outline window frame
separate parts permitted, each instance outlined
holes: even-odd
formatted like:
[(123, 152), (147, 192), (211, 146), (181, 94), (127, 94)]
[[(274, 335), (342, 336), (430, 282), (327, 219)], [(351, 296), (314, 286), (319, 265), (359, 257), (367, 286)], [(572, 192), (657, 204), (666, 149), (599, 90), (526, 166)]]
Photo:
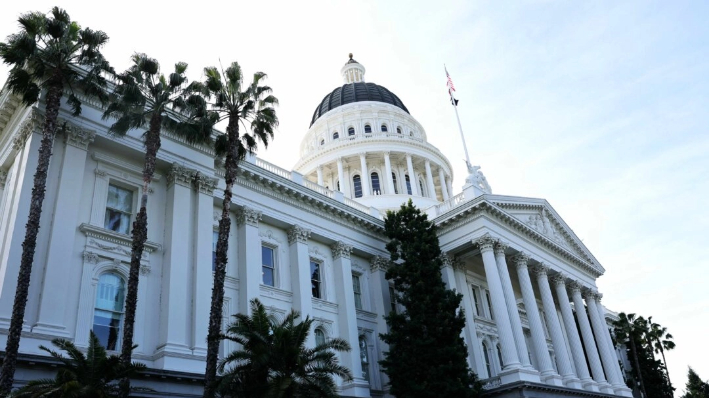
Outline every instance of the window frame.
[(492, 377), (491, 366), (489, 352), (488, 353), (489, 348), (487, 342), (482, 340), (481, 344), (484, 358), (483, 357), (485, 367), (488, 375), (488, 378)]
[(371, 124), (367, 123), (366, 125), (365, 123), (364, 130), (365, 134), (369, 134), (373, 132), (372, 131)]
[[(354, 272), (352, 274), (353, 288), (353, 292), (354, 298), (355, 308), (359, 310), (363, 310), (362, 291), (361, 274)], [(355, 284), (355, 280), (357, 281)]]
[[(311, 297), (318, 299), (324, 299), (323, 284), (323, 261), (311, 257), (309, 262), (310, 266), (311, 293)], [(316, 264), (318, 268), (318, 279), (313, 279), (313, 264)], [(317, 290), (317, 295), (313, 294)], [(316, 283), (317, 287), (313, 284)]]
[[(261, 257), (262, 269), (262, 278), (260, 281), (260, 285), (274, 287), (278, 287), (277, 279), (278, 247), (265, 241), (261, 241), (262, 253)], [(273, 262), (272, 267), (268, 267), (264, 262), (263, 255), (263, 249), (266, 248), (272, 251), (272, 255), (271, 257)], [(271, 268), (272, 272), (272, 280), (273, 284), (271, 285), (264, 283), (264, 268)]]
[(476, 316), (483, 316), (480, 305), (479, 301), (480, 299), (479, 294), (480, 296), (480, 289), (479, 287), (475, 285), (471, 285), (471, 289), (473, 301), (473, 308)]
[(358, 342), (360, 350), (360, 362), (362, 370), (362, 376), (366, 382), (370, 382), (370, 364), (368, 348), (367, 339), (364, 334), (360, 334), (358, 338)]
[[(370, 184), (372, 189), (371, 191), (373, 195), (379, 195), (382, 193), (381, 180), (379, 176), (379, 172), (375, 170), (370, 173)], [(375, 186), (375, 175), (376, 177), (376, 189)]]
[(412, 192), (411, 179), (409, 175), (407, 174), (405, 174), (405, 183), (407, 194), (408, 195), (413, 195)]
[[(362, 180), (360, 175), (355, 173), (352, 177), (353, 188), (353, 194), (355, 198), (359, 198), (363, 197), (363, 193)], [(359, 183), (359, 196), (358, 193), (358, 188), (357, 183)]]
[(213, 229), (212, 240), (212, 247), (213, 245), (212, 254), (212, 272), (215, 272), (216, 268), (216, 259), (217, 245), (219, 232), (217, 229)]
[[(322, 327), (316, 327), (314, 330), (314, 338), (316, 346), (320, 345), (321, 344), (325, 344), (327, 341), (327, 336), (325, 332)], [(322, 341), (320, 344), (318, 341), (318, 333), (319, 331), (322, 336)]]
[(392, 173), (392, 181), (394, 189), (393, 195), (394, 194), (399, 194), (399, 189), (396, 174), (393, 170)]
[(332, 139), (335, 140), (339, 139), (339, 132), (335, 131), (332, 135)]
[[(130, 235), (131, 231), (131, 227), (134, 221), (138, 202), (139, 191), (138, 187), (133, 186), (112, 178), (109, 178), (106, 190), (106, 199), (104, 205), (104, 219), (103, 228), (123, 235)], [(130, 207), (131, 211), (130, 213), (117, 209), (109, 207), (108, 202), (108, 194), (111, 188), (111, 186), (131, 193), (131, 203)], [(106, 224), (106, 213), (109, 209), (113, 211), (128, 215), (129, 216), (127, 233), (125, 233), (109, 228)]]
[(354, 136), (356, 133), (356, 131), (354, 127), (353, 126), (349, 126), (347, 130), (348, 134), (348, 136)]
[[(122, 339), (125, 317), (125, 303), (127, 288), (127, 278), (121, 273), (115, 270), (107, 270), (102, 272), (97, 276), (96, 285), (93, 303), (93, 310), (91, 324), (91, 329), (100, 338), (95, 331), (97, 311), (108, 313), (112, 315), (118, 314), (118, 323), (116, 337), (112, 350), (108, 348), (108, 340), (105, 346), (101, 343), (102, 345), (107, 351), (116, 352), (120, 351), (122, 343)], [(98, 308), (97, 303), (99, 296), (99, 291), (101, 283), (101, 278), (107, 275), (113, 275), (123, 282), (123, 293), (121, 311), (117, 311), (103, 308)]]
[(388, 131), (388, 127), (386, 123), (382, 123), (380, 127), (380, 131), (383, 133), (387, 133)]

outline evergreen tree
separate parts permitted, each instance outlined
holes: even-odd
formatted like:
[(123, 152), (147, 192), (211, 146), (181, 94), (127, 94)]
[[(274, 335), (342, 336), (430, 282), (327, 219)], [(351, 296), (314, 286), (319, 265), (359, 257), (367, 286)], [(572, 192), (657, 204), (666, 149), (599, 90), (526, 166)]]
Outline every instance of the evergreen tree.
[(688, 373), (688, 380), (686, 385), (686, 389), (685, 394), (680, 398), (709, 398), (709, 383), (703, 381), (694, 370), (690, 366)]
[(390, 346), (381, 364), (390, 379), (391, 394), (400, 397), (414, 398), (461, 397), (474, 397), (479, 394), (480, 386), (466, 362), (467, 348), (461, 336), (461, 332), (465, 325), (465, 318), (460, 306), (462, 295), (446, 288), (441, 275), (442, 262), (440, 249), (435, 225), (409, 201), (398, 212), (388, 212), (385, 221), (386, 234), (390, 241), (387, 246), (392, 261), (385, 277), (393, 282), (398, 296), (396, 300), (405, 310), (385, 317), (390, 331), (380, 337)]

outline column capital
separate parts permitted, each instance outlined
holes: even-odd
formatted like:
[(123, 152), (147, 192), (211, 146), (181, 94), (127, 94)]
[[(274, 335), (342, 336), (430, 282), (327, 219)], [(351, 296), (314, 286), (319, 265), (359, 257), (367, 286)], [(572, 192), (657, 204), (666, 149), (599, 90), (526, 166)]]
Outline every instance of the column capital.
[(425, 164), (430, 166), (430, 160), (428, 159), (424, 159), (425, 163)]
[(596, 301), (597, 297), (598, 297), (598, 293), (596, 290), (589, 288), (583, 288), (582, 291), (582, 297), (587, 300), (591, 300)]
[(262, 217), (262, 212), (245, 206), (238, 211), (236, 217), (236, 221), (238, 225), (244, 224), (252, 226), (258, 227), (260, 221)]
[(582, 286), (578, 281), (574, 280), (571, 280), (567, 282), (567, 286), (568, 288), (572, 293), (578, 291), (580, 294)]
[(96, 135), (95, 131), (83, 128), (73, 124), (66, 121), (58, 121), (65, 124), (65, 142), (66, 144), (80, 149), (87, 150), (89, 145), (94, 142), (95, 136)]
[(209, 177), (200, 172), (196, 172), (194, 176), (193, 184), (197, 191), (208, 195), (212, 195), (217, 185), (218, 179)]
[(488, 234), (484, 234), (484, 235), (478, 238), (472, 240), (472, 244), (478, 245), (481, 252), (492, 251), (494, 245), (496, 241)]
[(453, 267), (454, 265), (454, 258), (446, 253), (441, 253), (441, 255), (439, 256), (444, 266)]
[(560, 272), (555, 274), (550, 277), (551, 282), (555, 285), (565, 286), (566, 284), (567, 276)]
[(494, 246), (494, 253), (497, 255), (504, 255), (505, 250), (509, 247), (509, 244), (501, 240), (498, 240)]
[(370, 268), (371, 272), (380, 271), (385, 271), (387, 270), (389, 265), (389, 261), (383, 257), (381, 256), (374, 256), (370, 261)]
[(349, 259), (351, 254), (352, 246), (345, 243), (341, 241), (339, 241), (334, 244), (331, 247), (333, 259), (337, 259), (342, 258)]
[(1, 170), (0, 171), (0, 187), (4, 187), (6, 183), (8, 175), (7, 171)]
[(295, 243), (307, 243), (308, 239), (309, 239), (311, 234), (311, 230), (297, 225), (295, 225), (287, 230), (287, 235), (289, 244), (291, 245)]
[(86, 263), (96, 264), (99, 260), (99, 257), (97, 253), (90, 251), (85, 251), (81, 254), (83, 254), (83, 258)]
[(45, 120), (45, 116), (43, 112), (36, 108), (32, 108), (30, 115), (23, 121), (12, 139), (13, 148), (18, 151), (23, 149), (28, 139), (33, 132), (41, 133), (42, 128)]
[(174, 185), (179, 185), (187, 187), (191, 187), (194, 176), (196, 171), (183, 166), (174, 162), (167, 176), (167, 184), (168, 188)]
[(523, 252), (519, 252), (519, 253), (512, 257), (512, 259), (517, 269), (524, 267), (525, 269), (530, 258), (527, 254)]
[(540, 277), (547, 277), (548, 273), (551, 269), (543, 263), (539, 263), (531, 267), (532, 272), (539, 278)]
[(383, 154), (386, 156), (390, 156), (391, 152), (392, 151), (383, 151)]

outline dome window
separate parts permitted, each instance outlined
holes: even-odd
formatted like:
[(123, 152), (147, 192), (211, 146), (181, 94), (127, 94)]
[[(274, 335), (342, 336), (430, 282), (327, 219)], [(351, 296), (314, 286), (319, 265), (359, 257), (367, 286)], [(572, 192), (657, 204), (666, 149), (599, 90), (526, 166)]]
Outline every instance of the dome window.
[(388, 129), (386, 124), (382, 124), (381, 127), (381, 132), (387, 132), (388, 130)]
[(348, 135), (351, 136), (355, 135), (355, 131), (354, 127), (349, 127), (348, 130)]
[(395, 194), (399, 194), (397, 183), (396, 173), (392, 172), (392, 179), (393, 183), (394, 191)]
[(411, 137), (415, 136), (414, 135), (413, 131), (411, 131), (410, 134)]
[(366, 124), (364, 128), (365, 129), (365, 133), (371, 133), (372, 131), (371, 126), (370, 124)]
[(412, 195), (412, 190), (410, 178), (408, 174), (406, 175), (405, 176), (405, 180), (407, 193), (408, 195)]
[(353, 178), (354, 190), (355, 198), (359, 198), (363, 196), (362, 192), (362, 188), (361, 179), (359, 175), (354, 175)]
[(380, 195), (381, 193), (381, 188), (378, 174), (377, 172), (373, 172), (371, 173), (371, 177), (372, 193), (375, 195)]
[(338, 132), (334, 132), (332, 137), (334, 141), (335, 140), (339, 138), (339, 134)]
[(320, 142), (320, 144), (321, 146), (325, 144), (325, 140), (323, 138)]
[(402, 130), (401, 127), (397, 127), (396, 130), (398, 134), (402, 134)]

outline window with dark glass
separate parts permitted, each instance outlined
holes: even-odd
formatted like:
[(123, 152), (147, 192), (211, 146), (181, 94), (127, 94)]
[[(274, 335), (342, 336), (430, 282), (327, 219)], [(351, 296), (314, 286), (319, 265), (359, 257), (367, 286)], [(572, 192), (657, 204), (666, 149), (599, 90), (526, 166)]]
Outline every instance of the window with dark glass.
[(365, 133), (370, 133), (372, 132), (371, 125), (367, 124), (365, 126)]
[(349, 127), (348, 130), (348, 135), (351, 136), (355, 135), (355, 129), (353, 127)]
[(359, 175), (355, 175), (353, 178), (354, 190), (356, 199), (357, 198), (362, 197), (362, 188), (361, 179)]
[(476, 288), (474, 286), (472, 289), (472, 294), (474, 303), (475, 315), (481, 316), (482, 315), (480, 309), (478, 294), (478, 292)]
[(103, 273), (98, 280), (93, 325), (92, 329), (98, 338), (102, 346), (108, 350), (117, 350), (120, 346), (119, 342), (121, 334), (121, 330), (122, 326), (126, 286), (125, 281), (122, 277), (114, 273)]
[(388, 130), (387, 126), (386, 124), (382, 124), (381, 127), (381, 131), (383, 132), (387, 132)]
[(316, 346), (318, 346), (324, 344), (325, 344), (326, 340), (325, 338), (325, 334), (322, 329), (318, 328), (316, 329), (315, 330), (315, 340)]
[(399, 127), (398, 126), (396, 130), (398, 134), (402, 134), (402, 129)]
[(273, 248), (266, 246), (262, 246), (262, 284), (269, 286), (275, 286), (275, 252)]
[(312, 297), (321, 298), (321, 264), (317, 262), (311, 260), (310, 263), (311, 285), (312, 293)]
[(493, 309), (491, 305), (491, 300), (489, 291), (484, 292), (486, 293), (487, 306), (489, 311), (490, 319), (493, 319), (494, 321), (494, 316)]
[(323, 138), (320, 142), (321, 147), (323, 144), (324, 146), (325, 141)]
[(492, 377), (492, 373), (491, 372), (489, 355), (488, 348), (486, 342), (483, 342), (482, 345), (482, 350), (483, 348), (485, 366), (487, 371), (488, 377)]
[(379, 177), (377, 172), (372, 172), (371, 175), (372, 194), (377, 195), (381, 194), (381, 189), (380, 184)]
[(217, 248), (216, 250), (218, 239), (218, 235), (219, 235), (218, 231), (213, 231), (212, 252), (212, 271), (215, 271), (216, 267), (216, 258)]
[(104, 228), (123, 234), (129, 234), (130, 230), (131, 219), (133, 204), (133, 191), (110, 184), (109, 183), (105, 216)]
[(423, 181), (420, 179), (419, 178), (419, 183), (420, 193), (419, 191), (420, 196), (426, 196), (425, 194)]
[(501, 348), (499, 344), (496, 347), (498, 358), (501, 371), (504, 367), (504, 363), (501, 351)]
[(393, 171), (392, 174), (392, 178), (394, 189), (394, 193), (397, 194), (399, 193), (397, 181), (396, 175)]
[(352, 274), (353, 291), (354, 293), (355, 308), (358, 309), (362, 310), (362, 296), (361, 292), (360, 279), (359, 275)]
[(405, 180), (407, 193), (408, 195), (412, 195), (412, 190), (411, 183), (409, 175), (405, 175)]
[(362, 377), (367, 381), (369, 381), (369, 364), (367, 344), (364, 336), (360, 336), (359, 341), (360, 354), (362, 371)]
[(339, 138), (339, 134), (338, 132), (334, 132), (333, 135), (332, 139), (333, 137), (333, 141), (334, 140)]

